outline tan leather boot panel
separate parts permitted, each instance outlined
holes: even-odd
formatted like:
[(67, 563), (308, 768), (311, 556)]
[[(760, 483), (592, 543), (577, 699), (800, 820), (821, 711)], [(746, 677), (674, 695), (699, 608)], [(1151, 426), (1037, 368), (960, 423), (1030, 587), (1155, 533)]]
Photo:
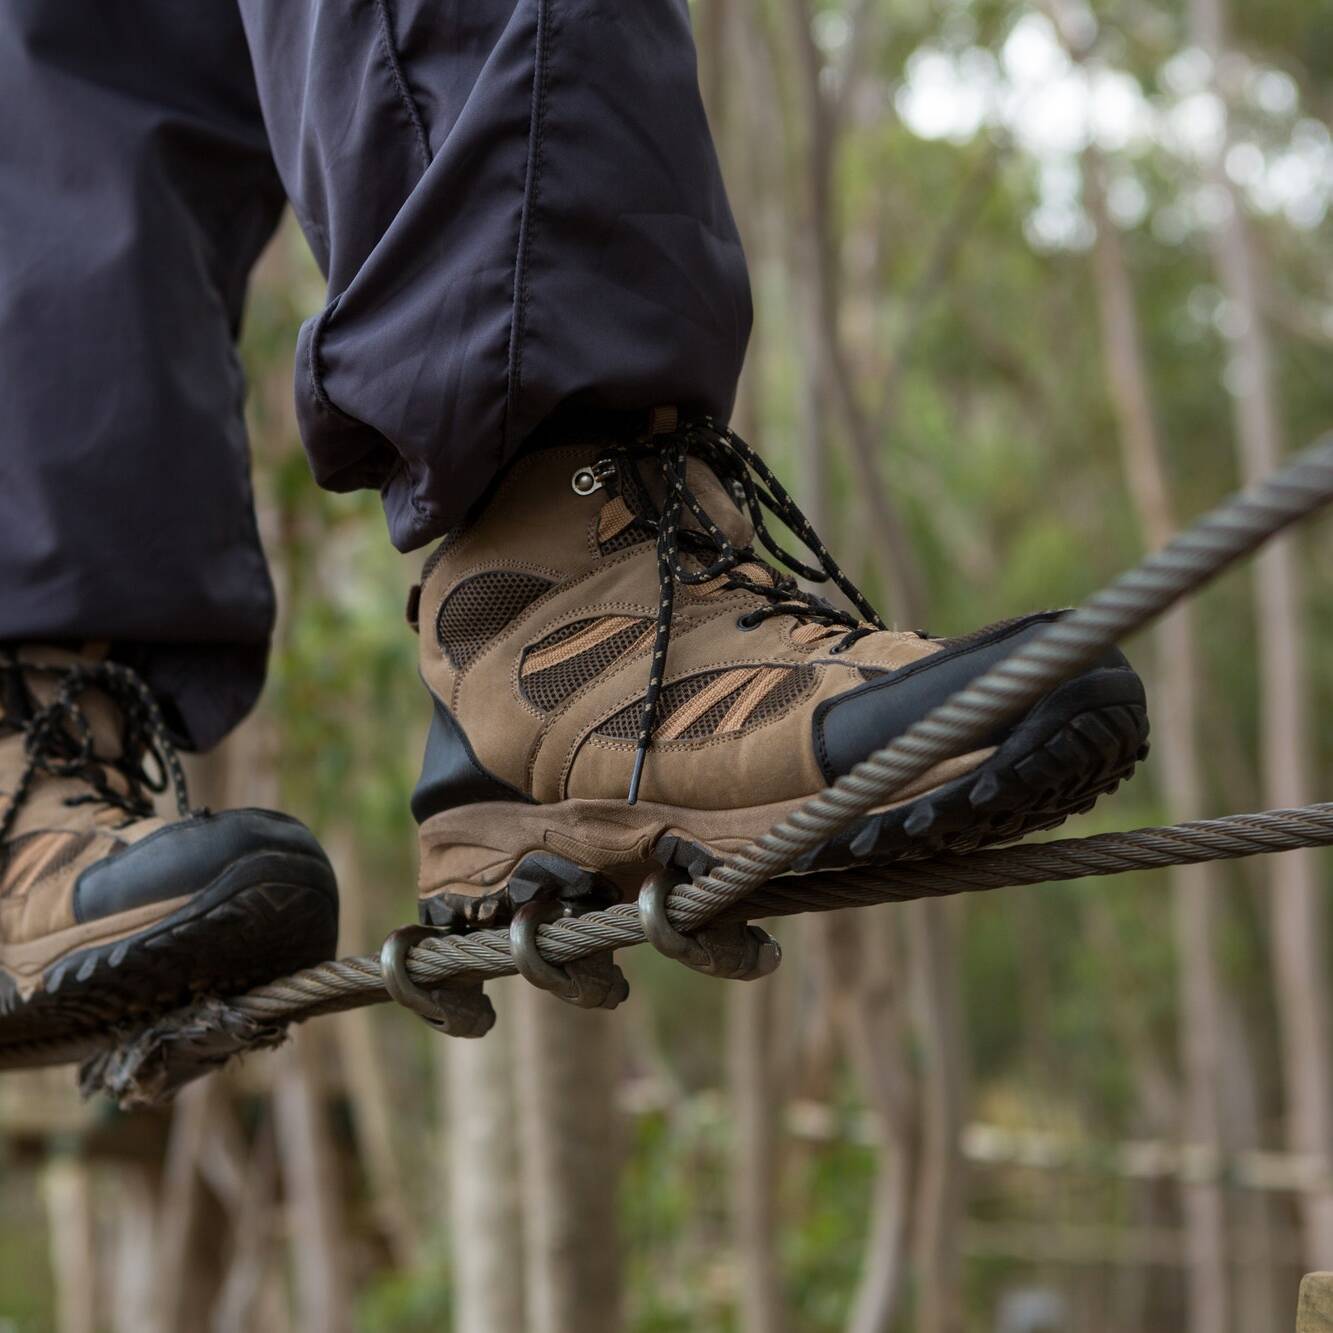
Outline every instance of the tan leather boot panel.
[[(519, 860), (530, 851), (549, 851), (623, 881), (626, 889), (636, 889), (643, 870), (651, 864), (654, 845), (664, 836), (674, 835), (723, 857), (754, 840), (809, 799), (803, 798), (738, 808), (701, 808), (642, 800), (632, 807), (619, 800), (570, 799), (552, 804), (528, 806), (505, 803), (488, 803), (441, 812), (422, 825), (419, 888), (423, 895), (441, 891), (487, 893), (502, 886)], [(988, 749), (955, 758), (930, 770), (882, 810), (909, 804), (919, 795), (967, 773), (993, 752)]]
[(189, 901), (189, 894), (177, 898), (149, 904), (115, 916), (83, 924), (71, 924), (22, 942), (11, 942), (7, 933), (0, 929), (0, 968), (13, 978), (21, 996), (27, 998), (36, 990), (42, 974), (63, 957), (92, 946), (108, 944), (135, 934), (170, 915)]

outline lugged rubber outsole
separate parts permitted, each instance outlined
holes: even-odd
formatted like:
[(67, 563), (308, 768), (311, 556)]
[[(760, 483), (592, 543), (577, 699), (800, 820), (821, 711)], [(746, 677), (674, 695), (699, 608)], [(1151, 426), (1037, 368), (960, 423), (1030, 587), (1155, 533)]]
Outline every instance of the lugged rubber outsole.
[[(1088, 811), (1101, 796), (1112, 793), (1147, 754), (1149, 726), (1143, 685), (1136, 673), (1126, 668), (1099, 668), (1057, 687), (1020, 720), (992, 753), (972, 771), (900, 805), (864, 817), (798, 860), (793, 870), (830, 870), (922, 858), (946, 852), (964, 853), (1057, 826), (1072, 815)], [(545, 881), (551, 896), (579, 909), (615, 899), (614, 871), (591, 869), (547, 851), (532, 851), (517, 862), (503, 887), (477, 896), (442, 891), (420, 899), (420, 919), (429, 924), (469, 927), (504, 924), (511, 912), (510, 885), (523, 884), (520, 899), (530, 898)], [(651, 848), (652, 859), (697, 877), (721, 859), (708, 842), (684, 829), (659, 836)]]
[[(7, 974), (0, 970), (0, 1045), (66, 1040), (153, 1018), (203, 993), (235, 993), (330, 958), (336, 950), (338, 915), (337, 885), (328, 863), (294, 853), (267, 853), (242, 859), (170, 914), (135, 933), (71, 953), (44, 969), (40, 987), (25, 999)], [(108, 918), (108, 933), (114, 933), (115, 918)]]
[(863, 818), (797, 862), (794, 870), (833, 869), (875, 862), (922, 858), (946, 852), (964, 853), (1059, 825), (1071, 815), (1087, 812), (1101, 796), (1113, 793), (1148, 753), (1149, 722), (1142, 684), (1136, 674), (1121, 668), (1090, 672), (1054, 690), (1015, 726), (993, 755), (972, 772), (922, 795), (911, 803)]

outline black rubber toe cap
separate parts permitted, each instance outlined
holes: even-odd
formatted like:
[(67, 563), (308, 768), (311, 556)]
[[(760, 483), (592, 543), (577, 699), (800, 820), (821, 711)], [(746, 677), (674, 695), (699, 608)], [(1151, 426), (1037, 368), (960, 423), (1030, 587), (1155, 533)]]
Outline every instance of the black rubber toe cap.
[[(813, 718), (813, 745), (823, 776), (830, 783), (901, 734), (954, 693), (963, 688), (1038, 635), (1053, 621), (1063, 617), (1067, 610), (1031, 614), (963, 638), (920, 661), (877, 678), (820, 704)], [(1098, 663), (1098, 667), (1131, 669), (1128, 660), (1114, 648)], [(1000, 726), (982, 744), (999, 744), (1011, 730), (1013, 723)]]
[(198, 814), (168, 825), (83, 871), (74, 888), (74, 916), (80, 923), (112, 916), (141, 906), (207, 890), (225, 877), (236, 886), (262, 882), (324, 887), (336, 904), (336, 876), (313, 834), (296, 819), (273, 812), (256, 809), (240, 809), (211, 814)]

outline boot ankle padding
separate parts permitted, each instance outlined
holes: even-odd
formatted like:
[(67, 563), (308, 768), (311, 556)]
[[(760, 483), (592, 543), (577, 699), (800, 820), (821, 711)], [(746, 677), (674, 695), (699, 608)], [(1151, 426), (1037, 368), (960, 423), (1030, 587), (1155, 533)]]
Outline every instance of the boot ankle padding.
[(516, 801), (533, 804), (533, 799), (488, 771), (478, 760), (464, 732), (447, 707), (433, 693), (434, 712), (427, 740), (421, 776), (410, 801), (412, 813), (419, 824), (443, 809), (492, 801)]

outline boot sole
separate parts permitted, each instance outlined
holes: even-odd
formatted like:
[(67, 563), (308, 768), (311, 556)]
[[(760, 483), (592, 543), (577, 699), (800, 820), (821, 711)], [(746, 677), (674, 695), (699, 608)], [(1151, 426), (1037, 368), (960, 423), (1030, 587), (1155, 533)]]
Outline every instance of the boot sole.
[[(1115, 790), (1147, 754), (1148, 718), (1142, 683), (1132, 669), (1108, 668), (1091, 671), (1057, 688), (1030, 711), (998, 746), (968, 756), (975, 766), (866, 816), (797, 861), (796, 871), (829, 870), (974, 850), (1056, 826)], [(502, 925), (514, 905), (534, 895), (533, 882), (549, 881), (552, 895), (568, 902), (605, 902), (635, 893), (644, 872), (662, 863), (697, 875), (762, 834), (809, 798), (772, 805), (715, 811), (612, 800), (572, 800), (546, 805), (490, 802), (443, 812), (426, 823), (431, 857), (444, 882), (420, 898), (420, 916), (428, 925)], [(480, 829), (487, 832), (488, 843), (472, 841)]]
[(27, 958), (23, 990), (5, 968), (5, 950), (0, 947), (0, 1047), (63, 1041), (150, 1019), (203, 993), (232, 994), (334, 956), (338, 917), (337, 885), (328, 863), (292, 852), (262, 852), (237, 860), (207, 887), (151, 907), (166, 913), (145, 923), (143, 908), (69, 929), (51, 940), (54, 955), (41, 961), (35, 990), (28, 992), (35, 969)]

